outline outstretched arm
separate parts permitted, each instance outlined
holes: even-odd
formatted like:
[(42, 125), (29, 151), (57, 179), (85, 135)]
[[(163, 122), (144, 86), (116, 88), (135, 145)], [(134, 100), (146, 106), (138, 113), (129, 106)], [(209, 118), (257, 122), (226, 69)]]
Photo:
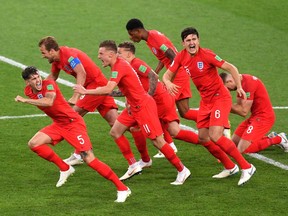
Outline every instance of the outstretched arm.
[(95, 89), (85, 89), (82, 85), (78, 85), (78, 84), (73, 87), (75, 93), (86, 95), (106, 95), (110, 94), (117, 85), (117, 83), (113, 81), (108, 81), (108, 82), (106, 86), (98, 87)]
[(35, 106), (50, 107), (54, 104), (54, 101), (56, 97), (56, 93), (54, 92), (49, 92), (44, 95), (46, 96), (40, 99), (33, 99), (25, 98), (21, 96), (16, 96), (15, 100), (16, 102), (20, 102), (30, 104)]

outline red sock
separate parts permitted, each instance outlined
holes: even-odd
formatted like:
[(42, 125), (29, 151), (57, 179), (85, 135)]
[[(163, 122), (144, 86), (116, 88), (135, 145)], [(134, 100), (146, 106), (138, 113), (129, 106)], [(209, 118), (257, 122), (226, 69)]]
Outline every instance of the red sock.
[(197, 134), (192, 131), (186, 130), (180, 130), (178, 134), (175, 137), (175, 139), (183, 140), (183, 141), (194, 144), (198, 144), (199, 143), (198, 136)]
[(221, 136), (216, 143), (223, 151), (234, 159), (238, 163), (241, 168), (242, 169), (246, 169), (251, 168), (251, 167), (250, 163), (247, 162), (241, 153), (240, 153), (235, 144), (233, 141), (224, 136)]
[(149, 162), (150, 160), (150, 159), (147, 147), (146, 138), (141, 131), (134, 131), (136, 132), (131, 132), (132, 135), (134, 139), (135, 143), (136, 146), (141, 156), (141, 159), (145, 162)]
[(69, 169), (69, 165), (64, 162), (48, 145), (44, 144), (40, 145), (31, 149), (34, 152), (39, 156), (48, 161), (52, 162), (57, 166), (58, 166), (61, 171), (67, 171)]
[(127, 190), (127, 187), (120, 181), (118, 177), (112, 169), (106, 164), (99, 160), (100, 159), (95, 158), (93, 161), (88, 164), (91, 168), (95, 170), (102, 176), (108, 180), (112, 181), (117, 188), (118, 191), (122, 191)]
[(169, 144), (173, 142), (173, 140), (171, 136), (167, 130), (168, 129), (163, 129), (164, 136), (164, 140)]
[(235, 164), (233, 162), (223, 150), (217, 145), (214, 142), (210, 141), (209, 142), (203, 143), (203, 145), (215, 158), (219, 159), (225, 168), (226, 169), (230, 169), (234, 168)]
[(136, 160), (134, 156), (130, 147), (130, 144), (127, 138), (123, 135), (118, 138), (114, 140), (118, 146), (123, 155), (128, 162), (129, 164), (130, 165), (136, 162)]
[(189, 109), (190, 110), (186, 112), (183, 117), (186, 119), (195, 121), (196, 122), (197, 121), (198, 111), (199, 110)]
[(178, 171), (179, 172), (181, 172), (183, 170), (184, 166), (181, 161), (175, 153), (174, 151), (168, 143), (164, 144), (160, 150), (165, 156), (168, 160)]
[(252, 142), (248, 148), (243, 152), (245, 153), (255, 153), (265, 149), (270, 146), (275, 144), (279, 144), (281, 141), (281, 137), (277, 136), (273, 137), (275, 138), (270, 138), (266, 137), (255, 142)]

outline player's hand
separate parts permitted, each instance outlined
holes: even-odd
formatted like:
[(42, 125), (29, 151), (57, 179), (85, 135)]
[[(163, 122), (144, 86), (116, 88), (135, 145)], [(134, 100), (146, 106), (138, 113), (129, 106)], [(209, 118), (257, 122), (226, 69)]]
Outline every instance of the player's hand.
[(172, 96), (175, 96), (178, 92), (179, 90), (177, 89), (182, 88), (180, 86), (173, 84), (175, 83), (169, 82), (165, 84), (168, 91)]
[(77, 84), (73, 87), (74, 92), (77, 93), (81, 94), (85, 94), (86, 89), (81, 85)]
[(241, 98), (242, 94), (243, 95), (243, 99), (246, 100), (247, 98), (246, 92), (241, 88), (237, 88), (237, 92)]
[(17, 102), (21, 102), (24, 103), (25, 102), (25, 98), (24, 98), (21, 96), (17, 95), (15, 99), (13, 99)]

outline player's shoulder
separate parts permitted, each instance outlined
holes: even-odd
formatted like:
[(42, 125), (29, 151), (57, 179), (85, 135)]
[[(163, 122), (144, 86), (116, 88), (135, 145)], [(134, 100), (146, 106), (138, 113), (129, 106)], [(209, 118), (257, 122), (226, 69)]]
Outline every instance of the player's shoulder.
[(151, 40), (157, 40), (155, 41), (159, 40), (163, 41), (168, 39), (165, 35), (165, 34), (157, 30), (149, 30), (149, 34), (148, 38)]
[(51, 79), (46, 79), (48, 80), (43, 80), (42, 83), (42, 89), (45, 90), (51, 91), (51, 90), (53, 91), (58, 89), (58, 87), (55, 81)]
[(203, 48), (199, 47), (199, 53), (204, 54), (211, 55), (215, 55), (214, 51), (210, 50), (212, 49), (207, 48)]

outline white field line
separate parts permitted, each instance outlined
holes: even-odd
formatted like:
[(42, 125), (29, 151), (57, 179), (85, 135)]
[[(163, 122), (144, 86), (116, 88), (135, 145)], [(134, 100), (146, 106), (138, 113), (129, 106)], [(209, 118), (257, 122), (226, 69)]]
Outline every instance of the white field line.
[[(264, 162), (280, 168), (286, 170), (288, 170), (288, 166), (259, 154), (247, 154), (250, 156)], [(28, 66), (25, 65), (8, 58), (4, 57), (5, 56), (0, 56), (0, 61), (4, 62), (9, 64), (20, 68), (23, 69)], [(33, 115), (13, 116), (4, 116), (0, 117), (0, 120), (8, 119), (23, 118), (38, 117), (45, 116), (45, 114), (35, 114), (37, 115)], [(57, 82), (62, 84), (68, 86), (72, 87), (74, 85), (73, 83), (63, 79), (59, 78), (58, 77)], [(188, 129), (186, 130), (191, 130), (197, 133), (197, 130), (188, 126), (181, 124), (180, 123), (181, 128)], [(119, 106), (124, 107), (125, 107), (125, 103), (121, 101), (115, 99), (115, 101)], [(48, 76), (48, 73), (39, 70), (41, 76), (46, 77)], [(288, 107), (283, 107), (282, 107), (277, 106), (272, 108), (276, 109), (288, 109)]]

